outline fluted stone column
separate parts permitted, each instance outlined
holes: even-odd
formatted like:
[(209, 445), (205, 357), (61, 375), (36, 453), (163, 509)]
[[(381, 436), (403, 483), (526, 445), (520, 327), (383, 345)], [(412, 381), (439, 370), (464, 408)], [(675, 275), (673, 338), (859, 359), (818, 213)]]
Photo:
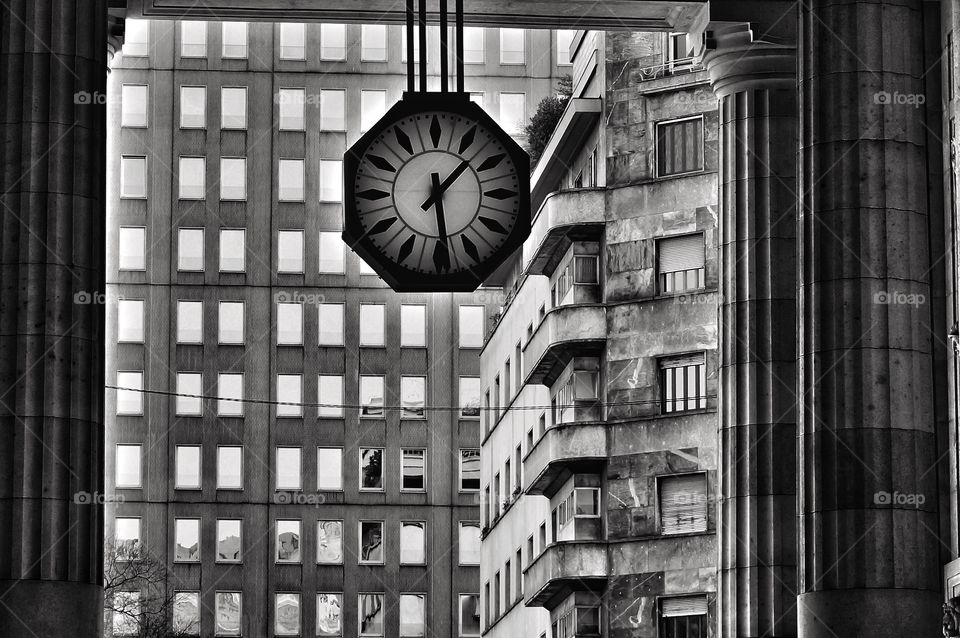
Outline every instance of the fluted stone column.
[(796, 154), (798, 131), (795, 46), (767, 41), (747, 24), (711, 24), (707, 31), (707, 48), (704, 58), (720, 107), (720, 192), (721, 316), (720, 529), (719, 636), (796, 636), (796, 338)]
[(931, 227), (926, 140), (925, 110), (922, 106), (925, 75), (936, 71), (924, 58), (924, 38), (939, 37), (939, 25), (925, 23), (922, 0), (809, 0), (801, 4), (801, 176), (800, 389), (803, 394), (801, 460), (801, 563), (798, 625), (803, 637), (940, 635), (937, 489), (934, 376), (933, 357), (931, 269), (944, 267), (931, 256), (931, 243), (942, 243), (942, 230)]
[(106, 0), (9, 0), (0, 4), (0, 125), (3, 143), (0, 228), (0, 636), (7, 638), (97, 637), (102, 619), (102, 513), (94, 502), (103, 485), (103, 308), (97, 301), (103, 290), (105, 154)]

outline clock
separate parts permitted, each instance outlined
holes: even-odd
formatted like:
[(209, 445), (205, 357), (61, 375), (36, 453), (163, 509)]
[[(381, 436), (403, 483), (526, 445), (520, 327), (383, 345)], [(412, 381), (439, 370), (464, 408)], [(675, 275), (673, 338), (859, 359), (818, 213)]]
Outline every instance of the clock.
[(408, 93), (344, 154), (344, 241), (397, 292), (473, 291), (521, 246), (530, 233), (529, 186), (529, 159), (525, 151), (464, 93)]

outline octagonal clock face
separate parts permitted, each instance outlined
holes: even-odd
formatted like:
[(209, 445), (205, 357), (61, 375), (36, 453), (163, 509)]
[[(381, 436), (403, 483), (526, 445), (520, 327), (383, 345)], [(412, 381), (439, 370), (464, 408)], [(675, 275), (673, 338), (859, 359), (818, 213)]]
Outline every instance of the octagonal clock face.
[(529, 165), (524, 152), (486, 116), (477, 114), (472, 103), (463, 108), (392, 109), (378, 127), (353, 148), (353, 164), (345, 173), (347, 229), (343, 236), (396, 290), (473, 290), (529, 235)]

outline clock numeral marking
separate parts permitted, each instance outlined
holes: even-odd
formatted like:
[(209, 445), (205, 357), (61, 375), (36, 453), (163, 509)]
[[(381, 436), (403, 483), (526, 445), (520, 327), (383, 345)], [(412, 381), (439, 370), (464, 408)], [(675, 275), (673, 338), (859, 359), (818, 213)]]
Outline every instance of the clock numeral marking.
[(380, 169), (391, 172), (396, 172), (396, 168), (385, 158), (381, 156), (372, 154), (368, 156), (368, 157), (371, 164)]
[(465, 133), (461, 139), (458, 152), (461, 154), (468, 148), (472, 145), (475, 138), (477, 127), (474, 125)]
[(491, 190), (484, 193), (485, 196), (488, 196), (498, 200), (502, 200), (511, 197), (516, 196), (518, 192), (504, 188), (498, 188)]
[(478, 218), (480, 222), (484, 224), (490, 231), (496, 232), (500, 234), (507, 234), (508, 231), (496, 220), (489, 217), (479, 216)]
[(489, 157), (477, 168), (478, 172), (486, 171), (495, 167), (505, 158), (505, 154), (501, 153), (500, 154), (496, 154)]
[(377, 200), (382, 199), (389, 196), (389, 193), (381, 190), (371, 188), (360, 192), (356, 193), (356, 197), (373, 201)]
[(408, 135), (399, 128), (395, 126), (394, 128), (395, 134), (397, 141), (403, 149), (407, 151), (408, 154), (413, 154), (413, 150), (412, 143)]
[(438, 148), (442, 132), (442, 128), (436, 115), (432, 116), (432, 120), (429, 131), (430, 135), (434, 148)]
[(411, 234), (400, 247), (398, 253), (397, 262), (403, 262), (412, 253), (416, 239), (416, 235)]
[(464, 251), (476, 262), (480, 261), (479, 253), (477, 248), (475, 244), (468, 238), (464, 235), (461, 235), (461, 241), (463, 245)]
[(435, 245), (433, 256), (434, 265), (437, 271), (437, 272), (450, 271), (450, 258), (448, 248), (445, 242), (438, 240)]
[(391, 217), (382, 220), (378, 222), (369, 230), (369, 234), (373, 235), (382, 233), (386, 231), (397, 221), (397, 217)]

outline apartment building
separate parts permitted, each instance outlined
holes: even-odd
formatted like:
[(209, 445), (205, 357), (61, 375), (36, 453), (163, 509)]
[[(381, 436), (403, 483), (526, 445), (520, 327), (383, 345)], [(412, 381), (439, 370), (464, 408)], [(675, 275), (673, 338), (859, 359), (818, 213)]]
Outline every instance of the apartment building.
[(483, 494), (481, 567), (483, 636), (706, 638), (716, 625), (717, 519), (713, 495), (717, 490), (717, 109), (708, 78), (692, 58), (692, 43), (682, 34), (577, 32), (571, 42), (574, 93), (532, 177), (533, 229), (507, 275), (490, 283), (504, 286), (504, 301), (480, 356), (484, 411), (481, 478)]
[[(480, 348), (500, 297), (483, 290), (473, 294), (395, 294), (342, 241), (342, 154), (400, 95), (406, 84), (405, 33), (400, 26), (127, 20), (124, 49), (113, 60), (108, 96), (106, 443), (106, 533), (108, 549), (121, 564), (147, 556), (164, 566), (164, 582), (111, 594), (129, 609), (142, 611), (169, 597), (173, 627), (186, 636), (428, 636), (479, 636)], [(469, 27), (465, 33), (466, 88), (505, 128), (515, 133), (567, 69), (568, 33)], [(138, 614), (107, 616), (107, 635), (136, 635)], [(429, 29), (431, 86), (437, 88), (439, 32)]]

